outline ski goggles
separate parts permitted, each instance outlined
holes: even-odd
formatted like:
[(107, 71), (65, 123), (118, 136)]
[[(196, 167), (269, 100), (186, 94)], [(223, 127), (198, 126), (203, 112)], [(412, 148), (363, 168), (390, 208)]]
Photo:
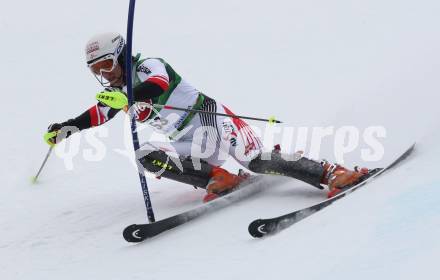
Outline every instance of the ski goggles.
[(88, 62), (88, 67), (91, 71), (95, 77), (101, 84), (103, 86), (110, 86), (112, 81), (107, 80), (109, 74), (108, 73), (112, 72), (115, 68), (117, 64), (118, 63), (113, 54), (108, 54), (104, 56), (93, 61), (89, 63)]
[(101, 75), (103, 71), (104, 72), (110, 72), (115, 68), (116, 64), (116, 62), (113, 55), (110, 54), (90, 64), (88, 64), (89, 69), (91, 70), (93, 74), (97, 75)]

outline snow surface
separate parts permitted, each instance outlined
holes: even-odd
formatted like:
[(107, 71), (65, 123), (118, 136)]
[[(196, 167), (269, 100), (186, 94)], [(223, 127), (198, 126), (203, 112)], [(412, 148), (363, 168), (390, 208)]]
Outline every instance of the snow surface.
[[(83, 48), (90, 35), (108, 30), (125, 33), (128, 1), (42, 1), (3, 1), (0, 16), (3, 97), (1, 150), (0, 257), (0, 279), (338, 279), (438, 279), (437, 263), (440, 256), (440, 183), (437, 172), (440, 149), (439, 116), (440, 70), (439, 1), (381, 0), (243, 1), (137, 1), (134, 48), (147, 56), (165, 58), (189, 81), (203, 91), (228, 105), (237, 113), (265, 117), (273, 115), (295, 127), (331, 127), (354, 126), (361, 129), (371, 126), (384, 126), (387, 138), (380, 139), (386, 153), (379, 162), (363, 162), (360, 154), (365, 143), (343, 157), (346, 165), (383, 166), (414, 141), (418, 142), (416, 152), (402, 166), (325, 210), (272, 237), (255, 241), (247, 233), (247, 224), (257, 217), (270, 217), (307, 206), (324, 198), (325, 193), (292, 179), (251, 198), (138, 245), (127, 244), (120, 234), (126, 225), (145, 221), (146, 215), (136, 172), (128, 157), (114, 150), (131, 150), (131, 143), (125, 144), (124, 130), (126, 124), (122, 113), (102, 129), (93, 129), (94, 133), (101, 133), (106, 153), (98, 154), (89, 141), (83, 141), (69, 171), (61, 157), (52, 156), (35, 186), (28, 181), (39, 167), (48, 147), (41, 138), (49, 123), (76, 116), (94, 103), (94, 94), (101, 89), (85, 66)], [(149, 186), (157, 219), (200, 205), (204, 191), (170, 181), (149, 179)], [(319, 156), (334, 160), (334, 136), (323, 140)], [(86, 149), (96, 161), (86, 160), (82, 154)], [(231, 160), (226, 167), (235, 170), (239, 167)]]

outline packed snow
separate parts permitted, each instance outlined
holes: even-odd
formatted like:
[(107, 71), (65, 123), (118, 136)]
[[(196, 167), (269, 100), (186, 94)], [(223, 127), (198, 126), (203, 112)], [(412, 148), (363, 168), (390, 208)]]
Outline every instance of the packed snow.
[[(300, 149), (319, 158), (370, 167), (384, 166), (416, 140), (416, 151), (402, 165), (328, 208), (269, 238), (255, 240), (247, 233), (247, 226), (253, 219), (273, 217), (325, 200), (326, 193), (296, 180), (287, 179), (252, 197), (134, 246), (122, 239), (122, 230), (129, 224), (146, 222), (146, 213), (138, 177), (132, 163), (131, 144), (125, 116), (121, 113), (106, 125), (80, 134), (55, 149), (36, 184), (31, 183), (49, 147), (41, 139), (49, 124), (77, 116), (95, 103), (94, 95), (102, 89), (85, 65), (84, 44), (93, 34), (107, 31), (126, 32), (128, 1), (55, 1), (4, 2), (0, 11), (0, 29), (2, 36), (3, 120), (0, 125), (3, 136), (0, 141), (2, 181), (0, 211), (0, 279), (317, 279), (438, 279), (437, 263), (440, 256), (440, 182), (437, 171), (440, 152), (439, 114), (440, 74), (439, 1), (429, 0), (350, 1), (346, 0), (275, 1), (137, 1), (133, 53), (141, 52), (144, 57), (163, 57), (186, 79), (206, 94), (230, 106), (235, 113), (260, 117), (275, 116), (285, 123), (272, 127), (252, 121), (262, 132), (273, 130), (264, 140), (267, 145), (280, 142), (289, 151)], [(204, 190), (163, 179), (157, 180), (149, 176), (148, 183), (157, 220), (201, 205)], [(365, 150), (371, 147), (364, 132), (372, 127), (380, 132), (376, 137), (385, 152), (373, 161), (365, 161)], [(338, 138), (344, 129), (359, 131), (358, 138)], [(145, 128), (141, 134), (142, 141), (161, 138)], [(231, 160), (225, 166), (234, 173), (240, 166)], [(355, 147), (348, 150), (346, 141), (354, 141)]]

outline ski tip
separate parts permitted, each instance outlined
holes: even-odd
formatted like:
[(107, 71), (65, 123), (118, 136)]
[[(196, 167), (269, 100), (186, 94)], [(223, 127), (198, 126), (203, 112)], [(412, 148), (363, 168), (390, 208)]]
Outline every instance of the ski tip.
[(140, 230), (138, 226), (139, 225), (133, 224), (129, 226), (128, 226), (124, 229), (123, 234), (124, 239), (128, 242), (140, 242), (144, 240), (144, 238), (139, 235), (140, 231)]
[(251, 236), (255, 238), (260, 238), (264, 237), (267, 233), (265, 230), (265, 224), (262, 219), (257, 219), (250, 223), (248, 227), (248, 231)]
[(407, 150), (405, 153), (411, 152), (415, 149), (417, 142), (414, 142)]

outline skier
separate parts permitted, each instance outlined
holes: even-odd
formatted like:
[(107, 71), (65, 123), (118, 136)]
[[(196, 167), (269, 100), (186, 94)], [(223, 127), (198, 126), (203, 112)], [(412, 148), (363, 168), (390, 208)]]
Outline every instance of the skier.
[[(230, 154), (244, 167), (256, 173), (276, 174), (288, 176), (305, 182), (320, 189), (325, 185), (329, 188), (328, 197), (333, 196), (353, 184), (368, 176), (368, 169), (349, 170), (340, 165), (331, 164), (324, 160), (319, 162), (300, 156), (294, 160), (290, 160), (287, 155), (281, 154), (279, 146), (271, 152), (263, 152), (262, 143), (246, 122), (238, 118), (166, 109), (154, 109), (153, 104), (166, 105), (201, 110), (207, 112), (233, 114), (227, 107), (197, 90), (173, 70), (171, 66), (161, 58), (148, 58), (142, 60), (139, 54), (131, 58), (133, 63), (133, 91), (135, 103), (133, 107), (136, 120), (150, 125), (173, 140), (166, 143), (146, 143), (136, 152), (138, 161), (149, 172), (161, 172), (160, 176), (206, 189), (205, 202), (231, 191), (247, 177), (245, 173), (233, 174), (220, 167)], [(61, 123), (52, 123), (44, 137), (49, 145), (55, 145), (75, 132), (70, 129), (64, 130), (69, 127), (74, 127), (79, 131), (104, 124), (122, 110), (128, 112), (126, 94), (127, 90), (124, 72), (125, 46), (124, 38), (118, 33), (105, 33), (94, 36), (87, 42), (85, 50), (88, 68), (105, 89), (102, 93), (98, 103), (77, 117)], [(206, 154), (193, 152), (204, 150), (211, 152)]]

